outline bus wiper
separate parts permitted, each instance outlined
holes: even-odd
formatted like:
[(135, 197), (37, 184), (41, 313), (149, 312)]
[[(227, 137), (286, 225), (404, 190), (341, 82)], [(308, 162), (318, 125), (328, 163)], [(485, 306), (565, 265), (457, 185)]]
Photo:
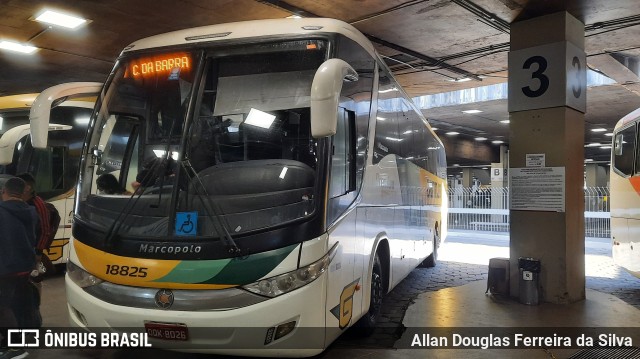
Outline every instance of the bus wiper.
[[(144, 192), (144, 188), (142, 183), (146, 183), (151, 179), (155, 177), (161, 162), (166, 166), (168, 165), (166, 161), (154, 161), (146, 174), (142, 179), (141, 186), (138, 186), (128, 199), (123, 208), (107, 231), (105, 238), (105, 245), (112, 246), (114, 241), (122, 226), (124, 221), (122, 219), (129, 215)], [(166, 167), (161, 170), (166, 172)]]
[(223, 222), (221, 216), (215, 209), (215, 205), (209, 196), (201, 179), (191, 165), (187, 158), (180, 162), (182, 167), (192, 180), (194, 177), (198, 183), (194, 186), (198, 198), (204, 206), (205, 210), (210, 217), (215, 218), (214, 224), (214, 228), (218, 235), (222, 234), (221, 238), (227, 247), (228, 252), (231, 254), (240, 254), (241, 250), (237, 245)]

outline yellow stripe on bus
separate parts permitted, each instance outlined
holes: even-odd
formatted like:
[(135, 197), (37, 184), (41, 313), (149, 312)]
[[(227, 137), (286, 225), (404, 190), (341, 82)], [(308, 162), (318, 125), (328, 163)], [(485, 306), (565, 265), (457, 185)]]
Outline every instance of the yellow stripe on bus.
[(90, 273), (99, 278), (112, 283), (131, 286), (174, 289), (222, 289), (235, 287), (235, 285), (179, 283), (175, 282), (155, 282), (153, 281), (164, 277), (172, 271), (182, 261), (178, 260), (164, 260), (128, 257), (120, 256), (102, 251), (89, 246), (75, 239), (74, 244), (74, 248), (81, 265)]

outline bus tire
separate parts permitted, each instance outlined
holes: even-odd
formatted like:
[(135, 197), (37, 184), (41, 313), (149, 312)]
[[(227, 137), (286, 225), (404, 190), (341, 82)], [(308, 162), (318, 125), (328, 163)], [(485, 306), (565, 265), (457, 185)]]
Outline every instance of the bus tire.
[(433, 268), (437, 265), (438, 249), (440, 240), (438, 232), (436, 230), (436, 234), (434, 235), (433, 242), (433, 250), (431, 254), (421, 263), (421, 267)]
[(377, 251), (376, 251), (371, 276), (370, 306), (368, 312), (364, 314), (356, 324), (359, 334), (366, 336), (371, 335), (375, 329), (377, 321), (381, 313), (382, 307), (382, 302), (384, 295), (384, 276), (381, 261)]

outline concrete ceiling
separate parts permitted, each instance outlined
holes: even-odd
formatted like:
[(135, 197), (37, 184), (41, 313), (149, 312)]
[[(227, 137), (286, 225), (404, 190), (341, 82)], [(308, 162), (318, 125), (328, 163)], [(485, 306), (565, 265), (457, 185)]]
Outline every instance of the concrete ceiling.
[[(586, 50), (588, 64), (618, 82), (612, 85), (588, 88), (585, 142), (610, 142), (610, 138), (590, 131), (593, 127), (605, 127), (610, 131), (619, 118), (640, 106), (640, 80), (637, 69), (637, 58), (640, 54), (640, 1), (632, 0), (342, 0), (331, 1), (303, 0), (87, 0), (72, 1), (49, 0), (0, 0), (0, 39), (28, 42), (41, 49), (32, 57), (0, 51), (0, 96), (40, 91), (49, 86), (70, 81), (103, 81), (123, 47), (140, 38), (184, 28), (235, 21), (285, 17), (294, 14), (337, 18), (349, 22), (372, 39), (400, 82), (413, 97), (507, 82), (507, 56), (509, 49), (509, 23), (559, 11), (567, 11), (585, 24)], [(441, 132), (454, 129), (461, 134), (445, 141), (458, 149), (449, 151), (449, 162), (463, 165), (480, 165), (497, 160), (495, 145), (474, 143), (473, 138), (478, 136), (508, 141), (508, 125), (499, 122), (509, 118), (506, 99), (473, 104), (433, 108), (424, 113)], [(59, 10), (80, 15), (91, 21), (76, 31), (48, 27), (29, 19), (46, 8)], [(585, 157), (607, 162), (610, 151), (595, 148), (585, 148)], [(462, 114), (462, 110), (474, 108), (484, 111), (476, 115)], [(450, 82), (465, 77), (476, 78), (467, 82)]]

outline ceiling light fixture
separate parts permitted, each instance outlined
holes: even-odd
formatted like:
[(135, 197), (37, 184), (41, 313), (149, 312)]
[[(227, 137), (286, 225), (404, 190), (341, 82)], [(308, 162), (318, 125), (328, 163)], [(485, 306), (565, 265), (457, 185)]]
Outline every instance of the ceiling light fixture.
[(255, 109), (256, 108), (251, 108), (249, 113), (246, 118), (244, 124), (258, 127), (262, 128), (269, 129), (277, 116)]
[(471, 109), (473, 110), (466, 110), (462, 111), (463, 113), (468, 114), (474, 114), (483, 112), (483, 111), (475, 109)]
[(450, 131), (452, 132), (447, 132), (446, 135), (452, 136), (460, 134), (458, 133), (460, 132)]
[(0, 48), (3, 49), (21, 53), (26, 54), (30, 54), (36, 51), (38, 48), (33, 46), (21, 44), (16, 42), (8, 41), (0, 41)]
[(494, 144), (502, 144), (505, 142), (500, 140), (499, 140), (495, 140), (491, 142)]
[(600, 149), (610, 149), (613, 147), (609, 145), (605, 145), (607, 146), (601, 146)]
[(86, 19), (50, 10), (47, 10), (35, 18), (35, 21), (43, 22), (48, 24), (60, 26), (71, 29), (75, 29), (81, 25), (85, 24), (87, 21)]
[(605, 136), (610, 137), (614, 136), (613, 135), (612, 131), (611, 133), (606, 133)]
[(488, 139), (484, 137), (483, 137), (476, 137), (475, 140), (478, 141), (484, 141)]
[(500, 123), (507, 124), (511, 123), (510, 122), (510, 120), (501, 120)]
[(432, 127), (433, 132), (434, 131), (437, 131), (439, 129), (435, 127)]
[(471, 81), (471, 78), (465, 77), (464, 78), (454, 79), (450, 79), (447, 81), (454, 82), (464, 82)]
[(595, 128), (590, 130), (593, 132), (603, 132), (608, 131), (604, 128)]

